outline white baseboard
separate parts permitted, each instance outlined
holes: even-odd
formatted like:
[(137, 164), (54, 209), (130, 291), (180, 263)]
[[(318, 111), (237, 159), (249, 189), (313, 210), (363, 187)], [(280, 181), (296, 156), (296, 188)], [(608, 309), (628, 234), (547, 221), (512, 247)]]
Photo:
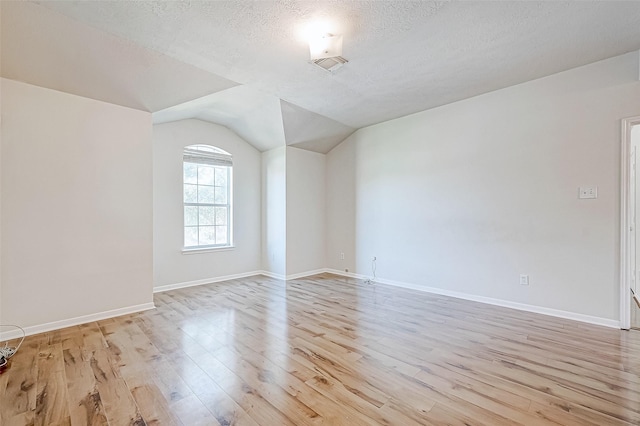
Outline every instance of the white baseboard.
[[(455, 291), (391, 280), (376, 278), (376, 283), (420, 291), (488, 304), (556, 317), (573, 320), (596, 325), (620, 329), (620, 322), (615, 320), (566, 311), (556, 309), (510, 301), (481, 296)], [(332, 269), (326, 269), (327, 272), (352, 278), (363, 279), (371, 278), (370, 277), (358, 274), (344, 272)]]
[(264, 271), (259, 270), (250, 272), (209, 278), (185, 282), (183, 282), (154, 287), (153, 292), (156, 293), (189, 287), (202, 285), (225, 281), (235, 279), (245, 278), (247, 277), (259, 275), (265, 275)]
[(260, 273), (258, 274), (271, 278), (281, 280), (286, 280), (286, 276), (284, 275), (279, 274), (268, 271), (262, 270), (258, 272)]
[[(51, 322), (43, 324), (26, 327), (24, 329), (27, 336), (73, 326), (106, 319), (156, 308), (153, 302), (147, 303), (121, 308), (101, 312), (68, 319)], [(16, 329), (3, 332), (0, 333), (0, 341), (4, 341), (16, 338), (22, 337), (22, 332)]]
[(323, 269), (318, 269), (310, 271), (303, 272), (289, 275), (286, 276), (286, 280), (289, 280), (298, 279), (310, 276), (319, 274), (324, 273), (328, 271), (326, 268), (321, 268)]
[(288, 275), (287, 276), (264, 270), (258, 270), (246, 273), (236, 274), (209, 278), (191, 281), (172, 284), (154, 287), (153, 293), (156, 293), (195, 286), (204, 285), (236, 279), (244, 278), (252, 276), (261, 275), (271, 278), (281, 280), (288, 280), (297, 279), (326, 272), (327, 272), (327, 269), (321, 269)]
[[(377, 278), (376, 283), (441, 295), (504, 307), (557, 317), (613, 328), (620, 329), (620, 322), (615, 320), (538, 306), (470, 294), (466, 293), (386, 279)], [(286, 276), (262, 270), (245, 273), (155, 287), (154, 293), (236, 279), (259, 275), (263, 275), (274, 279), (287, 280), (297, 279), (322, 273), (328, 273), (356, 279), (369, 279), (369, 276), (327, 268), (315, 270)], [(153, 302), (141, 304), (87, 315), (28, 327), (25, 328), (26, 335), (31, 335), (96, 321), (156, 308)], [(0, 333), (0, 342), (21, 337), (22, 333), (18, 330), (11, 330)]]
[(342, 276), (352, 278), (365, 280), (370, 278), (369, 276), (365, 276), (365, 275), (348, 272), (343, 271), (329, 268), (326, 268), (324, 272)]
[(271, 278), (282, 280), (289, 280), (298, 279), (327, 272), (329, 270), (323, 267), (322, 269), (318, 269), (294, 274), (286, 275), (277, 274), (272, 272), (263, 270), (258, 273), (265, 276)]

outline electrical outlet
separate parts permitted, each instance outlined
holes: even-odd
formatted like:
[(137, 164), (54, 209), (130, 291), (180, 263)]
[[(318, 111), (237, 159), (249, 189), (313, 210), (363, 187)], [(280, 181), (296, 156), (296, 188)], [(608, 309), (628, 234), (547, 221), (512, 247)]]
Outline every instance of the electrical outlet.
[(340, 259), (343, 260), (345, 259), (345, 255), (344, 252), (341, 252), (340, 255)]
[(596, 199), (597, 197), (597, 186), (590, 186), (588, 187), (580, 187), (579, 190), (579, 199)]
[(520, 277), (520, 285), (529, 285), (529, 276), (524, 274), (521, 274)]

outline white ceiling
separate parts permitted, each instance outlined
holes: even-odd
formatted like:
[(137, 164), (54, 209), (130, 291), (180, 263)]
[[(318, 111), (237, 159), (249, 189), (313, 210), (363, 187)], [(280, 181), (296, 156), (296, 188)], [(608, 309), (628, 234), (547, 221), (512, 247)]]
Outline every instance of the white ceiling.
[(153, 114), (153, 123), (163, 123), (190, 118), (194, 118), (224, 125), (233, 130), (240, 136), (262, 152), (279, 146), (288, 145), (323, 153), (325, 154), (356, 130), (323, 116), (303, 109), (278, 98), (245, 85), (240, 85), (158, 111)]
[(39, 6), (25, 2), (1, 2), (2, 15), (1, 28), (2, 41), (1, 48), (1, 73), (4, 77), (137, 109), (154, 111), (239, 84), (163, 54), (52, 12)]
[[(191, 110), (193, 115), (229, 126), (261, 150), (283, 143), (325, 152), (354, 129), (445, 104), (635, 50), (640, 49), (640, 1), (538, 2), (318, 1), (230, 1), (176, 2), (110, 1), (14, 3), (2, 2), (2, 76), (154, 112), (198, 98), (201, 109), (186, 105), (165, 111), (165, 117)], [(333, 75), (308, 63), (308, 48), (299, 33), (305, 24), (319, 19), (329, 21), (327, 32), (344, 35), (344, 56), (350, 61)], [(258, 137), (264, 131), (272, 131), (274, 136), (267, 144)], [(269, 109), (252, 110), (253, 101)], [(240, 105), (242, 98), (252, 105)], [(231, 96), (236, 90), (242, 97)], [(240, 83), (245, 89), (232, 87)]]
[(191, 118), (195, 118), (221, 124), (235, 130), (237, 134), (254, 145), (258, 149), (262, 151), (278, 146), (286, 145), (280, 112), (280, 100), (274, 96), (264, 94), (247, 86), (237, 86), (230, 89), (211, 94), (204, 97), (156, 112), (153, 116), (155, 123), (162, 123)]

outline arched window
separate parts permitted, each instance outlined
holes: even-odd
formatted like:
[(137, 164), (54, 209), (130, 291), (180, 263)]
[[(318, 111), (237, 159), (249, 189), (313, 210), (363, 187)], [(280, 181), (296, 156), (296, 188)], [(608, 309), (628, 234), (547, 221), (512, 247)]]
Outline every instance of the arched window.
[(223, 247), (232, 245), (232, 155), (216, 147), (206, 145), (191, 145), (184, 148), (183, 155), (184, 242), (185, 249)]

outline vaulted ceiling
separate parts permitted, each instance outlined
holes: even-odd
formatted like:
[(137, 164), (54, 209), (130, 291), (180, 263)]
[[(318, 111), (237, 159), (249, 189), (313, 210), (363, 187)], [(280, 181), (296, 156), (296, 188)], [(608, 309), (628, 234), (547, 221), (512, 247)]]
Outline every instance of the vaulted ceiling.
[[(516, 1), (488, 2), (374, 1), (82, 1), (2, 2), (2, 76), (108, 102), (153, 112), (156, 123), (190, 117), (226, 125), (262, 151), (285, 144), (325, 153), (358, 128), (513, 85), (631, 51), (640, 49), (640, 2), (530, 2)], [(325, 22), (327, 32), (344, 35), (344, 56), (350, 62), (332, 74), (308, 63), (308, 45), (300, 33), (311, 22)]]

